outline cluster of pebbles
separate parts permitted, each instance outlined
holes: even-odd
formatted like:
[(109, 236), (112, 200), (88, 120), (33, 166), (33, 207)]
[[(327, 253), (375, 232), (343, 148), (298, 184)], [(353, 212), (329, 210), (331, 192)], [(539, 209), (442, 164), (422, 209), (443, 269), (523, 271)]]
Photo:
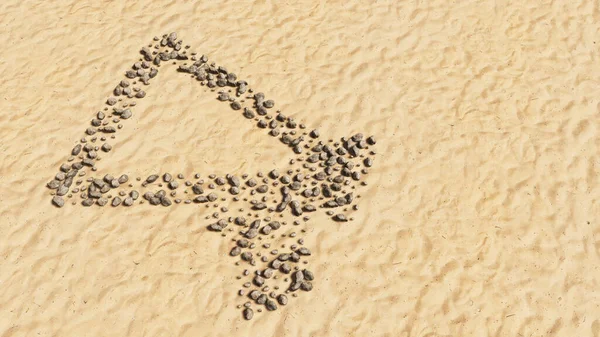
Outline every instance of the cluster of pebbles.
[[(359, 208), (354, 201), (360, 197), (355, 188), (366, 185), (363, 178), (373, 164), (375, 138), (358, 133), (346, 138), (323, 141), (317, 128), (308, 132), (305, 125), (275, 109), (276, 103), (260, 92), (255, 92), (246, 81), (238, 79), (237, 75), (193, 52), (189, 53), (175, 32), (154, 38), (154, 42), (141, 49), (141, 58), (132, 65), (107, 99), (104, 108), (96, 113), (83, 137), (72, 150), (67, 162), (61, 165), (58, 173), (46, 186), (52, 190), (52, 203), (57, 207), (63, 207), (68, 199), (87, 207), (129, 207), (139, 204), (168, 208), (174, 204), (202, 205), (213, 211), (205, 217), (211, 220), (206, 229), (231, 238), (230, 256), (237, 259), (236, 264), (245, 267), (238, 279), (246, 279), (238, 293), (247, 301), (239, 306), (245, 319), (252, 319), (255, 311), (273, 311), (288, 304), (288, 296), (296, 297), (298, 292), (310, 292), (313, 288), (314, 273), (305, 267), (311, 253), (298, 233), (306, 232), (302, 225), (309, 221), (311, 213), (322, 210), (335, 221), (344, 222), (352, 220), (348, 213)], [(95, 171), (97, 162), (113, 148), (111, 144), (125, 121), (133, 116), (132, 109), (138, 100), (147, 96), (142, 86), (147, 86), (157, 75), (160, 67), (170, 61), (179, 65), (177, 71), (193, 76), (208, 91), (216, 93), (218, 100), (224, 102), (274, 139), (289, 147), (293, 154), (287, 170), (273, 169), (255, 174), (227, 175), (221, 176), (211, 174), (205, 177), (197, 173), (188, 179), (182, 174), (153, 174), (144, 178), (131, 179), (125, 174), (114, 176), (109, 174), (96, 178), (85, 178), (88, 170)], [(241, 205), (235, 210), (230, 211), (228, 205)], [(291, 244), (281, 242), (293, 240)]]

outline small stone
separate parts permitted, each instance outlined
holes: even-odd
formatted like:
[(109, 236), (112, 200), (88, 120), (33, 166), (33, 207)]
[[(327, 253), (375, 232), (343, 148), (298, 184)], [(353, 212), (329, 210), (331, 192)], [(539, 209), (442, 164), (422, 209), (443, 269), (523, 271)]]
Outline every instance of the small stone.
[(51, 181), (47, 184), (48, 189), (49, 188), (52, 189), (56, 189), (60, 186), (60, 182), (57, 180), (53, 180)]
[(253, 283), (257, 286), (261, 287), (265, 283), (265, 279), (263, 277), (256, 275), (253, 280)]
[(304, 281), (300, 283), (300, 289), (307, 292), (312, 290), (313, 288), (312, 283), (308, 281)]
[(256, 301), (259, 297), (261, 294), (261, 292), (257, 290), (253, 290), (249, 293), (249, 297), (253, 300)]
[(52, 199), (52, 203), (56, 206), (60, 208), (64, 206), (65, 202), (63, 198), (60, 196), (54, 196)]
[(251, 320), (253, 317), (254, 312), (253, 311), (251, 308), (245, 308), (243, 312), (243, 316), (245, 320)]
[(203, 189), (201, 185), (197, 184), (196, 184), (192, 186), (192, 189), (193, 193), (198, 195), (203, 193)]
[(246, 238), (251, 239), (255, 238), (258, 234), (258, 229), (254, 228), (252, 228), (248, 230), (245, 235)]
[(266, 193), (268, 190), (268, 185), (262, 185), (258, 187), (257, 186), (256, 191), (259, 193)]
[(74, 156), (76, 156), (80, 153), (82, 149), (82, 145), (81, 144), (77, 144), (72, 150), (71, 154)]
[(226, 92), (220, 92), (218, 96), (218, 100), (221, 101), (228, 101), (229, 99), (230, 98), (228, 93)]
[(281, 305), (287, 305), (288, 301), (287, 295), (281, 294), (277, 296), (277, 302)]
[(298, 249), (297, 252), (299, 255), (308, 256), (312, 255), (311, 254), (311, 252), (308, 248), (304, 247), (302, 247)]
[(265, 306), (267, 310), (272, 311), (276, 310), (277, 308), (276, 302), (270, 299), (266, 301)]
[(241, 254), (241, 256), (242, 260), (247, 261), (253, 260), (252, 259), (252, 253), (250, 252), (245, 252)]
[(264, 226), (261, 230), (261, 233), (265, 235), (269, 235), (271, 233), (272, 229), (270, 225), (268, 225)]
[(61, 185), (57, 190), (56, 194), (59, 196), (63, 196), (67, 194), (69, 190), (69, 188), (67, 186), (63, 185)]
[(112, 148), (112, 146), (110, 144), (106, 143), (104, 143), (101, 148), (104, 152), (109, 152)]
[(259, 304), (262, 305), (266, 303), (268, 298), (267, 299), (267, 295), (263, 294), (261, 294), (256, 301), (258, 305)]
[(117, 180), (119, 184), (123, 184), (127, 183), (129, 179), (127, 175), (125, 174), (124, 174), (120, 176)]
[(121, 198), (117, 197), (115, 197), (112, 201), (111, 205), (114, 207), (116, 207), (120, 205), (121, 203)]
[(241, 254), (241, 248), (236, 246), (237, 247), (235, 247), (230, 251), (230, 255), (233, 256), (237, 256)]
[(262, 275), (264, 278), (269, 279), (273, 276), (274, 272), (274, 269), (268, 268), (264, 270), (263, 269)]
[(283, 262), (282, 262), (279, 260), (273, 260), (271, 263), (271, 267), (275, 269), (279, 269), (281, 266)]
[(341, 222), (347, 222), (348, 220), (344, 214), (336, 214), (333, 218), (334, 221)]
[(291, 272), (291, 267), (288, 263), (284, 262), (285, 263), (282, 263), (279, 269), (282, 273), (287, 274)]
[(82, 205), (86, 207), (89, 207), (93, 205), (95, 201), (95, 199), (89, 198), (87, 199), (86, 199), (82, 201)]
[(132, 117), (132, 113), (130, 109), (127, 109), (123, 111), (120, 116), (122, 120), (123, 119), (128, 119)]

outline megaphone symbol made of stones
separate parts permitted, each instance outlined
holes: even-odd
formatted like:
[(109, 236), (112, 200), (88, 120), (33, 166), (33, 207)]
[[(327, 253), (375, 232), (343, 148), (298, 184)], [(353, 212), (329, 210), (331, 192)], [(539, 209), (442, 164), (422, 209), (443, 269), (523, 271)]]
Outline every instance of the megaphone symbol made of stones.
[[(212, 232), (235, 233), (232, 224), (240, 229), (229, 254), (254, 267), (261, 263), (267, 267), (257, 269), (251, 282), (244, 283), (243, 288), (256, 288), (248, 293), (243, 289), (238, 292), (270, 311), (288, 303), (287, 294), (300, 290), (311, 291), (314, 275), (308, 269), (293, 271), (291, 265), (312, 254), (300, 239), (290, 246), (290, 252), (271, 251), (272, 259), (255, 251), (260, 239), (263, 248), (268, 246), (267, 238), (275, 239), (274, 233), (289, 223), (273, 219), (277, 217), (292, 216), (291, 224), (298, 226), (310, 220), (310, 213), (323, 209), (334, 221), (343, 222), (351, 220), (347, 213), (356, 209), (357, 187), (367, 185), (363, 178), (373, 164), (375, 138), (358, 134), (336, 141), (322, 141), (318, 129), (307, 130), (306, 126), (276, 109), (274, 100), (266, 98), (263, 93), (254, 91), (250, 84), (228, 70), (189, 50), (174, 33), (154, 38), (154, 42), (140, 50), (141, 57), (124, 75), (106, 101), (104, 109), (94, 116), (79, 143), (73, 148), (67, 161), (61, 165), (57, 174), (46, 186), (52, 190), (52, 205), (63, 208), (68, 200), (86, 207), (128, 207), (146, 204), (153, 206), (170, 207), (176, 204), (212, 207), (217, 210), (206, 218), (215, 220), (206, 227)], [(145, 97), (144, 87), (153, 83), (163, 65), (179, 64), (177, 71), (194, 76), (200, 86), (206, 86), (216, 93), (218, 99), (267, 134), (267, 138), (280, 143), (291, 150), (289, 165), (286, 169), (271, 168), (252, 174), (218, 176), (213, 173), (205, 177), (197, 173), (192, 177), (167, 173), (157, 173), (144, 178), (131, 179), (127, 174), (83, 178), (89, 170), (97, 172), (97, 161), (101, 155), (114, 151), (111, 143), (129, 119), (135, 117), (134, 109), (136, 101)], [(276, 273), (293, 274), (284, 293), (268, 292), (265, 280), (278, 278)], [(250, 320), (255, 313), (247, 302), (243, 307), (243, 317)], [(248, 207), (238, 209), (234, 215), (227, 206), (237, 203)], [(250, 273), (245, 269), (244, 277)]]

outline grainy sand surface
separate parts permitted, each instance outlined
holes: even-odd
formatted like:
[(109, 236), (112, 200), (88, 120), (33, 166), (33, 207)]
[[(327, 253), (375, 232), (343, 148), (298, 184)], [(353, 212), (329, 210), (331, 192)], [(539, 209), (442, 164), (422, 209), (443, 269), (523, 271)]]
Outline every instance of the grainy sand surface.
[[(304, 1), (287, 4), (282, 1), (55, 1), (7, 0), (0, 2), (0, 75), (0, 336), (600, 336), (600, 251), (598, 155), (600, 144), (600, 11), (598, 1)], [(205, 217), (194, 207), (81, 208), (69, 204), (60, 209), (51, 206), (47, 184), (128, 66), (137, 58), (138, 49), (153, 37), (171, 31), (276, 100), (282, 111), (320, 129), (323, 135), (337, 138), (359, 132), (378, 137), (378, 156), (352, 222), (338, 224), (316, 216), (305, 239), (315, 254), (310, 266), (318, 277), (314, 288), (273, 313), (256, 315), (251, 322), (244, 321), (235, 306), (244, 302), (235, 294), (239, 286), (226, 242), (205, 232)], [(240, 127), (244, 121), (197, 88), (194, 81), (166, 70), (153, 84), (117, 140), (113, 153), (98, 164), (105, 170), (143, 176), (156, 171), (216, 173), (257, 170), (284, 164), (286, 150), (253, 128)]]

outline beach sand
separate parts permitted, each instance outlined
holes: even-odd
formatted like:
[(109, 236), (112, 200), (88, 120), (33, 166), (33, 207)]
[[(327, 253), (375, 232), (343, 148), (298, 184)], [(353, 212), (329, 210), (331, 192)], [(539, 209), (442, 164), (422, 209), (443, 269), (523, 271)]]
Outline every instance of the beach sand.
[[(281, 1), (237, 2), (197, 1), (55, 1), (5, 0), (0, 3), (0, 37), (6, 44), (0, 58), (0, 297), (0, 336), (600, 336), (600, 249), (598, 156), (600, 121), (600, 11), (595, 1), (300, 1), (290, 5)], [(85, 208), (78, 206), (52, 207), (46, 186), (127, 68), (139, 57), (138, 49), (157, 35), (172, 32), (275, 99), (280, 109), (330, 138), (347, 137), (357, 132), (378, 137), (377, 157), (350, 223), (334, 223), (323, 214), (314, 216), (304, 239), (313, 252), (309, 265), (317, 276), (312, 292), (302, 294), (274, 312), (256, 314), (253, 320), (245, 321), (236, 306), (246, 302), (236, 294), (240, 284), (226, 241), (206, 231), (205, 213), (194, 207)], [(155, 171), (217, 173), (260, 170), (286, 164), (285, 148), (267, 138), (200, 90), (195, 81), (171, 71), (160, 74), (117, 139), (113, 153), (98, 164), (103, 170), (143, 177)]]

